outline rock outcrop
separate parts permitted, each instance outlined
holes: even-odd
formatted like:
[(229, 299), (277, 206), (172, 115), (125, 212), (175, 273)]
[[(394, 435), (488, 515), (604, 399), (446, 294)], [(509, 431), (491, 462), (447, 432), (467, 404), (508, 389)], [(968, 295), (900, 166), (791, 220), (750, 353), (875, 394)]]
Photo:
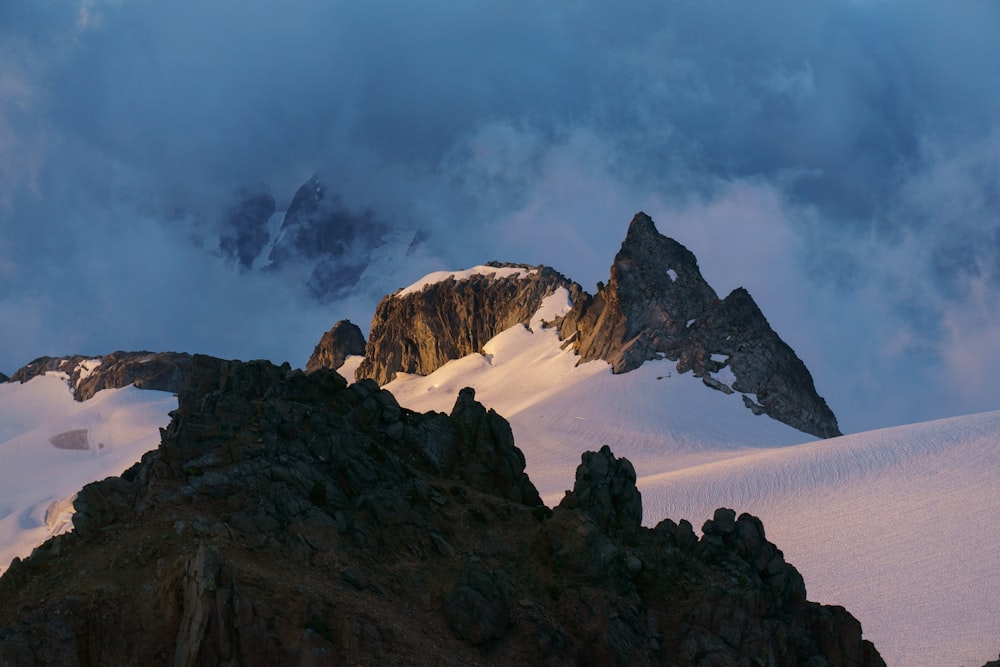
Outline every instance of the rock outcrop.
[(7, 382), (11, 379), (10, 378), (1, 372), (0, 373), (0, 383)]
[(390, 382), (398, 372), (429, 374), (450, 360), (481, 351), (484, 344), (496, 335), (517, 324), (528, 324), (545, 298), (560, 288), (565, 288), (572, 299), (583, 293), (581, 287), (551, 268), (491, 262), (489, 266), (499, 268), (519, 268), (524, 270), (513, 275), (475, 274), (459, 280), (449, 279), (429, 284), (417, 291), (386, 296), (378, 305), (373, 318), (364, 360), (357, 372), (357, 377), (374, 379), (380, 385)]
[(339, 369), (344, 363), (348, 356), (357, 355), (364, 355), (366, 342), (363, 334), (359, 327), (348, 320), (339, 320), (330, 330), (325, 333), (315, 348), (306, 365), (306, 371), (311, 372), (323, 368), (331, 370)]
[(735, 664), (876, 666), (884, 664), (849, 612), (807, 602), (802, 578), (766, 537), (758, 519), (722, 509), (704, 527), (700, 541), (687, 521), (664, 520), (652, 530), (639, 526), (640, 501), (631, 464), (606, 450), (584, 455), (573, 491), (554, 511), (542, 506), (503, 418), (477, 404), (471, 390), (461, 391), (451, 415), (410, 413), (368, 379), (349, 385), (336, 372), (321, 370), (308, 374), (263, 362), (231, 362), (198, 356), (160, 446), (121, 476), (86, 486), (77, 496), (74, 532), (53, 538), (0, 577), (0, 660), (7, 665), (172, 664), (176, 665), (333, 664), (582, 664), (655, 665)]
[(32, 378), (50, 372), (66, 373), (76, 401), (85, 401), (103, 389), (118, 388), (133, 385), (139, 388), (177, 393), (186, 385), (191, 369), (191, 354), (168, 352), (161, 353), (117, 351), (103, 356), (92, 357), (77, 355), (66, 357), (43, 357), (36, 359), (15, 372), (10, 381), (26, 382)]
[[(747, 407), (818, 437), (840, 436), (836, 418), (822, 397), (816, 392), (811, 374), (791, 348), (775, 333), (748, 292), (740, 287), (721, 300), (701, 275), (695, 256), (681, 244), (658, 233), (651, 218), (640, 212), (632, 220), (625, 240), (613, 263), (609, 280), (595, 295), (576, 299), (573, 309), (560, 323), (560, 334), (573, 345), (583, 361), (605, 359), (616, 373), (624, 373), (639, 367), (643, 362), (664, 357), (677, 362), (678, 372), (691, 371), (709, 386), (727, 393), (741, 392)], [(728, 368), (721, 378), (716, 375)]]
[(298, 189), (286, 213), (280, 229), (269, 254), (269, 269), (281, 269), (291, 264), (304, 264), (312, 267), (307, 285), (313, 295), (321, 301), (332, 299), (353, 288), (369, 263), (372, 250), (382, 244), (387, 228), (370, 209), (355, 211), (345, 206), (316, 175)]

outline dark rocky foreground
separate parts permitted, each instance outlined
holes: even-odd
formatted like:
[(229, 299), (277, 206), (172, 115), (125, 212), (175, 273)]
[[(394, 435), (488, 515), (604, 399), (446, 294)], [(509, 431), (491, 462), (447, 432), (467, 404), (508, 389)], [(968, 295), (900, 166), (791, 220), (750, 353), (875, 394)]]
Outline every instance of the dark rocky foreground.
[[(50, 372), (65, 372), (69, 377), (69, 384), (77, 401), (87, 400), (103, 389), (118, 388), (133, 384), (138, 388), (165, 391), (177, 393), (185, 386), (191, 369), (192, 357), (188, 353), (165, 352), (156, 353), (144, 351), (134, 352), (117, 351), (97, 358), (80, 355), (62, 357), (40, 357), (16, 371), (10, 380), (23, 383), (37, 376)], [(85, 372), (82, 362), (100, 358), (101, 364), (89, 374)]]
[(477, 403), (471, 390), (461, 392), (450, 415), (409, 413), (371, 380), (348, 386), (335, 372), (321, 370), (308, 374), (263, 362), (240, 363), (198, 356), (161, 445), (123, 475), (84, 487), (76, 501), (75, 532), (50, 540), (25, 561), (15, 561), (0, 582), (0, 664), (12, 667), (35, 665), (340, 665), (344, 664), (719, 665), (883, 665), (855, 619), (842, 608), (809, 603), (801, 576), (766, 539), (759, 519), (720, 508), (697, 539), (689, 522), (665, 519), (651, 530), (640, 525), (641, 501), (631, 464), (607, 449), (584, 454), (573, 491), (552, 511), (542, 505), (505, 420)]

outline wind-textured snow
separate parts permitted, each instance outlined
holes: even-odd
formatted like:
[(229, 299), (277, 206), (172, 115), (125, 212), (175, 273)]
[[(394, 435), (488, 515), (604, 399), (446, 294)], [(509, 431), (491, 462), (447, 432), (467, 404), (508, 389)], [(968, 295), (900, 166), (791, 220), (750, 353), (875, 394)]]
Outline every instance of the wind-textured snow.
[[(605, 445), (634, 462), (643, 499), (645, 524), (654, 525), (663, 518), (688, 519), (698, 528), (720, 505), (761, 517), (769, 538), (803, 574), (811, 601), (845, 606), (861, 621), (866, 638), (872, 640), (890, 666), (979, 665), (996, 654), (1000, 621), (1000, 411), (820, 440), (745, 409), (740, 394), (726, 395), (705, 386), (690, 374), (679, 375), (671, 361), (650, 361), (630, 373), (614, 375), (602, 360), (577, 365), (578, 357), (561, 347), (555, 330), (515, 325), (485, 344), (483, 353), (452, 361), (426, 377), (402, 374), (387, 387), (406, 408), (449, 412), (461, 387), (475, 386), (477, 399), (506, 417), (527, 460), (527, 470), (548, 505), (554, 505), (572, 484), (581, 453)], [(545, 301), (545, 320), (568, 307), (564, 291)], [(716, 378), (730, 384), (732, 372), (726, 367)]]
[(467, 280), (475, 275), (481, 275), (492, 276), (497, 279), (514, 276), (527, 277), (538, 270), (521, 267), (498, 267), (479, 265), (468, 269), (456, 271), (440, 271), (431, 273), (396, 293), (395, 296), (400, 297), (422, 291), (424, 287), (451, 279), (458, 281)]
[(102, 390), (86, 402), (74, 401), (65, 373), (50, 373), (23, 383), (0, 383), (0, 573), (5, 571), (14, 557), (24, 557), (48, 537), (71, 528), (72, 498), (85, 484), (121, 473), (159, 443), (159, 429), (169, 422), (168, 412), (176, 408), (177, 400), (171, 393), (129, 388)]

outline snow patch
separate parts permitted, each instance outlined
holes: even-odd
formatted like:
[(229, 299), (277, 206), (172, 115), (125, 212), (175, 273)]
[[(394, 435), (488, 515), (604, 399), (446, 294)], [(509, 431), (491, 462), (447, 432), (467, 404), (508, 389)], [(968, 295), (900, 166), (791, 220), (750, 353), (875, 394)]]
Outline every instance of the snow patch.
[(669, 269), (668, 268), (667, 273), (672, 282), (676, 282), (678, 275), (674, 269)]
[(537, 331), (543, 328), (545, 324), (553, 322), (554, 320), (567, 314), (572, 308), (572, 304), (568, 290), (560, 286), (550, 295), (544, 298), (539, 308), (530, 320), (529, 328), (533, 331)]
[(455, 271), (441, 271), (430, 273), (414, 283), (397, 292), (394, 296), (399, 297), (422, 291), (425, 287), (452, 279), (458, 281), (467, 280), (476, 275), (490, 276), (496, 279), (519, 276), (523, 279), (532, 274), (537, 273), (537, 269), (530, 269), (523, 267), (496, 267), (480, 265), (468, 269)]
[(99, 357), (94, 359), (90, 359), (84, 360), (79, 363), (77, 368), (79, 369), (78, 383), (87, 378), (101, 365), (102, 361)]
[(713, 377), (727, 386), (733, 389), (733, 383), (736, 382), (736, 377), (730, 367), (726, 366), (713, 374)]
[(350, 355), (345, 358), (344, 364), (341, 367), (337, 369), (338, 374), (345, 378), (349, 385), (355, 381), (355, 375), (358, 368), (364, 359), (364, 355)]

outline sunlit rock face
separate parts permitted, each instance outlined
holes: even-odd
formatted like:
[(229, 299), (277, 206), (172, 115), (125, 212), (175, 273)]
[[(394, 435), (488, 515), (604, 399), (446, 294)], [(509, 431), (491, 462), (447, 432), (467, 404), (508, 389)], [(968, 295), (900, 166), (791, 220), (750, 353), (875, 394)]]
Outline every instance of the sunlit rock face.
[(359, 327), (348, 320), (341, 320), (325, 333), (315, 348), (306, 365), (306, 371), (311, 372), (323, 368), (331, 370), (337, 370), (342, 366), (349, 355), (364, 355), (366, 342), (363, 334)]
[(560, 288), (565, 288), (571, 299), (583, 293), (580, 287), (550, 267), (489, 263), (496, 270), (493, 274), (486, 271), (458, 279), (446, 279), (385, 297), (376, 308), (364, 360), (356, 373), (359, 378), (372, 378), (381, 385), (390, 382), (398, 372), (429, 374), (450, 360), (481, 351), (484, 344), (499, 333), (517, 324), (528, 324), (546, 298)]

